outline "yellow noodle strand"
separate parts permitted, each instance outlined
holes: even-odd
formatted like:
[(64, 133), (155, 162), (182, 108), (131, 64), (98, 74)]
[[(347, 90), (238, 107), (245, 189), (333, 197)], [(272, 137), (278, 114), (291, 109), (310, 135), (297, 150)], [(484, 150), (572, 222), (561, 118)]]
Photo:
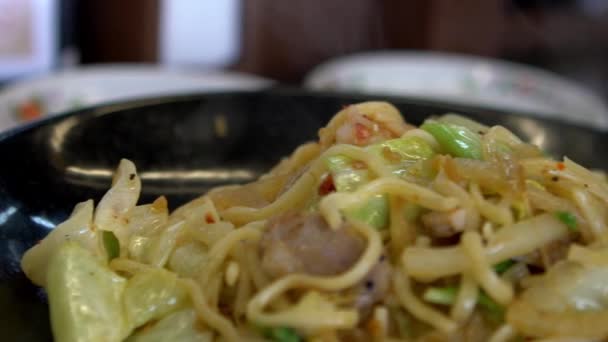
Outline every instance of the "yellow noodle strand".
[(190, 279), (182, 279), (181, 281), (188, 291), (190, 295), (196, 312), (200, 320), (210, 327), (214, 329), (220, 333), (225, 340), (232, 342), (240, 341), (238, 332), (232, 323), (227, 319), (210, 307), (202, 290), (196, 282)]
[(393, 276), (393, 288), (402, 306), (416, 318), (448, 334), (457, 328), (457, 323), (453, 321), (438, 311), (420, 301), (412, 291), (408, 276), (400, 270), (397, 270)]
[(416, 236), (416, 232), (412, 224), (406, 221), (404, 214), (404, 201), (394, 195), (389, 196), (390, 212), (390, 223), (388, 231), (390, 235), (389, 242), (391, 255), (392, 259), (396, 259), (407, 245), (412, 244), (415, 240)]
[(481, 223), (481, 217), (471, 196), (467, 191), (451, 180), (446, 176), (444, 170), (441, 171), (433, 182), (433, 188), (438, 192), (446, 196), (457, 198), (460, 202), (462, 207), (465, 209), (466, 217), (464, 230), (477, 230)]
[(506, 305), (512, 301), (514, 293), (511, 284), (498, 277), (486, 259), (486, 254), (483, 247), (481, 237), (478, 232), (465, 232), (461, 238), (461, 245), (471, 264), (470, 268), (472, 273), (472, 277), (478, 282), (488, 295), (501, 304)]
[[(569, 229), (552, 214), (542, 214), (500, 229), (494, 234), (493, 238), (485, 249), (487, 263), (494, 264), (510, 258), (528, 254), (550, 242), (560, 239), (568, 235)], [(423, 247), (413, 246), (405, 249), (402, 254), (401, 259), (409, 275), (420, 281), (430, 281), (442, 277), (459, 274), (470, 269), (469, 261), (461, 246), (443, 247)], [(534, 234), (529, 233), (534, 230)]]
[(510, 341), (514, 338), (515, 338), (517, 334), (515, 329), (510, 325), (507, 323), (505, 323), (497, 329), (491, 337), (490, 336), (489, 342), (506, 342)]
[(470, 189), (473, 201), (477, 209), (484, 217), (492, 222), (497, 223), (503, 225), (509, 225), (513, 223), (513, 216), (510, 210), (501, 206), (493, 204), (485, 199), (481, 193), (479, 187), (476, 183), (472, 183)]
[(299, 146), (289, 157), (284, 159), (280, 162), (267, 173), (261, 176), (260, 179), (261, 180), (281, 174), (291, 174), (317, 157), (321, 152), (321, 148), (319, 144), (315, 142), (310, 142)]
[(453, 320), (460, 323), (466, 322), (474, 311), (478, 296), (478, 286), (473, 277), (467, 273), (463, 273), (461, 276), (461, 280), (456, 300), (451, 309), (450, 315)]
[(572, 191), (572, 196), (575, 202), (588, 224), (595, 239), (603, 243), (608, 243), (608, 230), (605, 218), (606, 207), (600, 204), (599, 199), (596, 199), (592, 194), (585, 190), (580, 188), (574, 188)]
[(236, 245), (246, 240), (255, 240), (259, 239), (262, 233), (261, 226), (263, 226), (264, 222), (254, 222), (235, 230), (229, 233), (223, 238), (215, 244), (212, 247), (208, 253), (211, 257), (208, 263), (206, 264), (199, 277), (199, 282), (204, 286), (212, 275), (217, 271), (231, 251)]
[(246, 314), (246, 307), (249, 300), (253, 292), (250, 278), (250, 274), (246, 270), (242, 269), (238, 280), (236, 293), (233, 304), (234, 309), (233, 316), (235, 320), (239, 319)]

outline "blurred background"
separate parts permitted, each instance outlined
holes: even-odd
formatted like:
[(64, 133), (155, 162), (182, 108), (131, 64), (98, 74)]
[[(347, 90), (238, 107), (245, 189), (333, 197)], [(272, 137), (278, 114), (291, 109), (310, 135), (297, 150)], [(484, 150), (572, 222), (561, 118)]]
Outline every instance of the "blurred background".
[(133, 96), (225, 89), (258, 89), (277, 83), (319, 89), (359, 91), (413, 96), (553, 115), (572, 122), (608, 128), (606, 104), (608, 93), (608, 0), (319, 0), (297, 1), (258, 0), (128, 0), (83, 1), (71, 0), (0, 0), (0, 116), (0, 128), (72, 107)]

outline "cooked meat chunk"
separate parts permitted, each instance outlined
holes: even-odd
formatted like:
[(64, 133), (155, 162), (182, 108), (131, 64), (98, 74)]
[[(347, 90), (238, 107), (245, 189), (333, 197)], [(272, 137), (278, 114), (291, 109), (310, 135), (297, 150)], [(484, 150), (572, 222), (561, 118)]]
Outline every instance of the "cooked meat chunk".
[(466, 212), (461, 209), (450, 212), (430, 212), (421, 216), (423, 227), (428, 234), (429, 235), (435, 238), (447, 238), (458, 234), (464, 230), (466, 216)]
[[(272, 277), (278, 277), (291, 273), (302, 273), (325, 276), (335, 275), (346, 271), (354, 265), (364, 251), (365, 241), (346, 225), (337, 230), (330, 229), (322, 217), (317, 214), (287, 214), (276, 218), (269, 223), (270, 227), (264, 235), (261, 242), (262, 267), (265, 272)], [(384, 254), (378, 262), (363, 279), (360, 283), (347, 291), (354, 298), (355, 306), (364, 313), (369, 313), (374, 304), (384, 298), (390, 287), (390, 265)]]
[(261, 242), (262, 269), (272, 277), (278, 277), (290, 273), (305, 273), (315, 275), (336, 275), (349, 269), (357, 260), (365, 248), (365, 241), (347, 226), (334, 230), (330, 229), (322, 217), (315, 214), (306, 215), (302, 214), (286, 214), (276, 218), (269, 223), (270, 227), (264, 235)]

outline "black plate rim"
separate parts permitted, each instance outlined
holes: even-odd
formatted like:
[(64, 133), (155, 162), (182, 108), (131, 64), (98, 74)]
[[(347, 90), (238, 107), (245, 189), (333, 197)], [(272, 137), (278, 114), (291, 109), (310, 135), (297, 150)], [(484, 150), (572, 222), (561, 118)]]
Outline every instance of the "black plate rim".
[[(150, 96), (133, 99), (115, 101), (89, 106), (82, 107), (77, 109), (52, 115), (36, 121), (22, 125), (4, 132), (0, 132), (0, 144), (14, 136), (46, 126), (73, 116), (84, 114), (93, 117), (136, 108), (214, 97), (227, 97), (245, 95), (265, 94), (270, 96), (336, 98), (345, 100), (366, 101), (378, 101), (397, 102), (401, 104), (407, 104), (432, 107), (449, 108), (449, 112), (477, 113), (490, 112), (496, 115), (513, 116), (537, 121), (541, 123), (547, 123), (566, 128), (573, 128), (593, 135), (606, 133), (608, 131), (551, 117), (540, 117), (529, 112), (511, 111), (483, 106), (469, 105), (447, 101), (436, 101), (407, 96), (369, 94), (354, 92), (326, 91), (313, 91), (295, 87), (278, 86), (263, 90), (209, 91), (195, 92), (158, 96)], [(407, 113), (402, 113), (406, 119), (407, 121)]]

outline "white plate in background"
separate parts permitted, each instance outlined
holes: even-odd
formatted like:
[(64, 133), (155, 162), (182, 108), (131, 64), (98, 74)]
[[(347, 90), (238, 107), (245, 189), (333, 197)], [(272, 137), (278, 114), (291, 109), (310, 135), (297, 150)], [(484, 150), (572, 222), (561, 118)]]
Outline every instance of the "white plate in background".
[(608, 129), (608, 108), (605, 102), (585, 87), (547, 71), (531, 67), (503, 61), (462, 55), (430, 52), (409, 52), (395, 51), (362, 53), (333, 59), (315, 68), (306, 78), (305, 87), (316, 90), (354, 91), (362, 93), (400, 95), (424, 99), (490, 107), (505, 110), (528, 113), (542, 117), (552, 117), (584, 125), (602, 129)]
[(108, 65), (86, 67), (52, 74), (37, 78), (21, 81), (7, 87), (0, 92), (0, 132), (23, 123), (48, 115), (102, 103), (146, 97), (171, 95), (207, 91), (238, 90), (258, 90), (270, 86), (273, 82), (267, 79), (242, 73), (217, 71), (201, 72), (169, 70), (154, 66), (138, 65)]

